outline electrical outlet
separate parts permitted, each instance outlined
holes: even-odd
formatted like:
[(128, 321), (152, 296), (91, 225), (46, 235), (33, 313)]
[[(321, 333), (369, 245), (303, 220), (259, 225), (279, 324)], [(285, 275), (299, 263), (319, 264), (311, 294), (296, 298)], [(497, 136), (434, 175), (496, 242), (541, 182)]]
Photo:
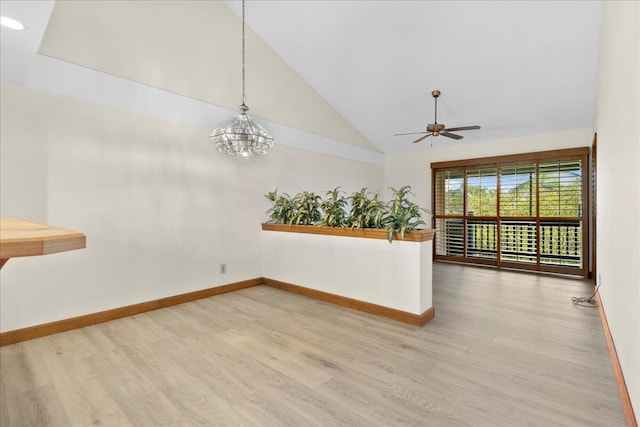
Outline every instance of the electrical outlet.
[(226, 274), (227, 267), (226, 264), (222, 263), (224, 264), (220, 264), (220, 274)]

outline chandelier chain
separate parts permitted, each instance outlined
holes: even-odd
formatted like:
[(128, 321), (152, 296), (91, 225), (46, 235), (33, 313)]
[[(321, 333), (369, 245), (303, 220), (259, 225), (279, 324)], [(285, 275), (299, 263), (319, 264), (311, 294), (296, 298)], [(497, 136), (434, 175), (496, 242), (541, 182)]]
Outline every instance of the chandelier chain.
[(244, 105), (246, 100), (245, 91), (245, 1), (243, 0), (242, 3), (242, 93), (241, 104)]
[(242, 95), (241, 99), (240, 112), (226, 127), (215, 129), (209, 137), (215, 144), (218, 151), (237, 156), (244, 159), (248, 159), (255, 155), (262, 156), (268, 154), (274, 143), (272, 135), (262, 126), (247, 115), (245, 82), (246, 78), (246, 64), (245, 59), (246, 55), (245, 44), (245, 0), (242, 0)]

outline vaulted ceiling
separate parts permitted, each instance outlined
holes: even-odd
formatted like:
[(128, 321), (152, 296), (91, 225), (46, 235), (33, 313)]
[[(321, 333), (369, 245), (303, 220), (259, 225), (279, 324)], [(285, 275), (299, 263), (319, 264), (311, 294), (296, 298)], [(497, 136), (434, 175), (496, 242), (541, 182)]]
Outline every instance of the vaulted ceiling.
[[(601, 3), (594, 1), (309, 1), (297, 2), (261, 1), (248, 4), (247, 20), (252, 29), (359, 131), (385, 153), (410, 149), (412, 137), (392, 137), (395, 133), (421, 131), (434, 117), (433, 88), (443, 91), (438, 103), (438, 120), (450, 126), (481, 125), (483, 130), (464, 132), (465, 138), (480, 141), (593, 126), (601, 12)], [(239, 2), (226, 2), (236, 13), (240, 13)], [(455, 144), (452, 140), (440, 139), (442, 143)]]
[[(434, 118), (433, 88), (443, 92), (438, 102), (438, 122), (452, 126), (481, 125), (483, 129), (461, 133), (469, 143), (593, 126), (602, 2), (595, 1), (276, 1), (248, 1), (246, 5), (247, 25), (247, 103), (258, 118), (363, 149), (385, 153), (423, 149), (431, 142), (411, 144), (414, 137), (393, 137), (394, 133), (422, 131)], [(52, 2), (2, 2), (2, 13), (24, 14), (29, 30), (41, 33), (40, 55), (54, 59), (234, 111), (240, 99), (240, 1), (92, 1)], [(19, 39), (7, 41), (3, 30), (3, 57), (21, 49)], [(433, 144), (457, 144), (454, 140), (438, 137)], [(20, 73), (3, 64), (3, 77)]]

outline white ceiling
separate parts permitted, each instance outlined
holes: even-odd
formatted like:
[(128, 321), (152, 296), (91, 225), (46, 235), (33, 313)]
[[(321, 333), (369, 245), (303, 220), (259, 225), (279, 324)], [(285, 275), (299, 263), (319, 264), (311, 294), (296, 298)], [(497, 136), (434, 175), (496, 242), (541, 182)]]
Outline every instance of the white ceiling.
[[(411, 136), (393, 137), (395, 133), (421, 131), (434, 117), (433, 89), (441, 89), (442, 95), (438, 101), (438, 121), (449, 126), (482, 125), (482, 130), (464, 132), (465, 142), (484, 141), (593, 126), (595, 106), (597, 64), (602, 8), (600, 1), (277, 1), (254, 1), (246, 3), (246, 19), (249, 26), (363, 135), (384, 153), (426, 148), (429, 140), (413, 145)], [(227, 1), (229, 7), (240, 15), (241, 2)], [(438, 143), (455, 144), (454, 140), (440, 137)]]
[[(426, 124), (433, 122), (433, 88), (443, 91), (438, 103), (438, 121), (452, 127), (479, 124), (483, 129), (461, 133), (469, 143), (594, 126), (597, 62), (602, 9), (601, 1), (364, 1), (250, 1), (246, 3), (247, 25), (358, 131), (384, 154), (429, 147), (429, 140), (411, 145), (412, 137), (394, 137), (393, 133), (422, 131)], [(30, 20), (25, 5), (44, 5), (39, 1), (2, 2), (3, 13), (17, 6), (22, 19)], [(8, 39), (3, 28), (2, 50), (6, 60), (8, 51), (20, 47)], [(226, 1), (227, 6), (240, 16), (240, 1)], [(45, 33), (41, 17), (34, 20), (37, 34)], [(457, 144), (454, 140), (438, 137), (434, 144)], [(231, 33), (225, 43), (236, 45)], [(193, 40), (190, 44), (204, 46), (203, 40)], [(248, 87), (248, 101), (253, 106), (252, 93)], [(19, 67), (13, 67), (13, 74), (20, 75)], [(8, 75), (3, 64), (3, 79)], [(250, 56), (247, 67), (251, 70)]]

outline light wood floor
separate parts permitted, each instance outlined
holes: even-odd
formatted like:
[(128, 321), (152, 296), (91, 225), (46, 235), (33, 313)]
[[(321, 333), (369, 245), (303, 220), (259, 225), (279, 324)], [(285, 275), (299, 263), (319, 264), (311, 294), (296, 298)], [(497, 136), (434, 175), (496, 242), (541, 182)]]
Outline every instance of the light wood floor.
[(375, 426), (624, 426), (624, 421), (597, 309), (572, 306), (571, 296), (589, 296), (592, 288), (584, 281), (438, 263), (434, 267), (434, 304), (437, 316), (422, 329), (261, 286), (1, 348), (0, 353), (0, 425), (5, 426), (212, 426), (216, 425), (267, 426)]

